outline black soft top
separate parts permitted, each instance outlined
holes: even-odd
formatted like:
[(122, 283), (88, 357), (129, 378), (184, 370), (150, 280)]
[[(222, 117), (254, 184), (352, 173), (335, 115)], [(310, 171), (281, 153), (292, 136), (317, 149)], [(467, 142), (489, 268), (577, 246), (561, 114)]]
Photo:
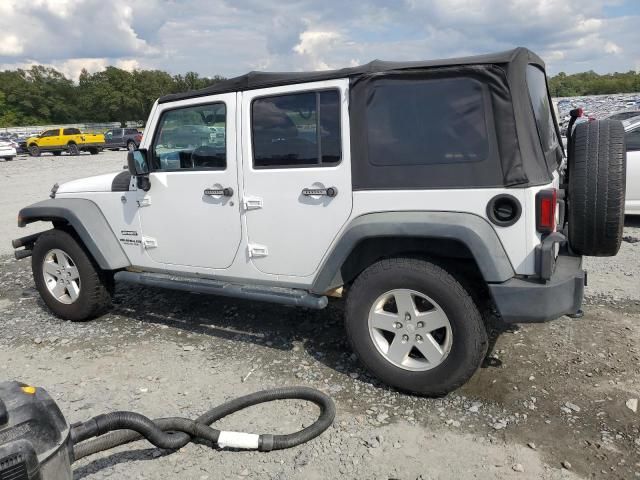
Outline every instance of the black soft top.
[(160, 98), (158, 103), (165, 103), (217, 94), (249, 90), (276, 86), (344, 78), (356, 80), (360, 77), (377, 73), (433, 68), (491, 64), (504, 65), (515, 63), (520, 64), (538, 64), (544, 71), (545, 65), (539, 56), (524, 47), (519, 47), (511, 50), (496, 53), (463, 57), (458, 58), (403, 62), (374, 60), (364, 65), (354, 67), (332, 70), (309, 72), (265, 72), (253, 71), (243, 75), (225, 80), (208, 87), (202, 89), (167, 95)]
[[(343, 78), (349, 79), (349, 109), (352, 180), (354, 189), (407, 188), (455, 188), (547, 185), (563, 156), (562, 147), (543, 148), (527, 81), (527, 73), (531, 65), (544, 72), (545, 65), (541, 58), (526, 48), (519, 47), (505, 52), (451, 59), (405, 62), (374, 61), (362, 66), (327, 71), (282, 73), (274, 72), (255, 72), (222, 81), (204, 89), (164, 96), (159, 99), (159, 104), (225, 93)], [(443, 89), (454, 102), (458, 97), (459, 79), (471, 80), (485, 103), (476, 105), (475, 115), (484, 118), (488, 130), (487, 138), (492, 144), (484, 161), (465, 163), (446, 162), (395, 166), (373, 164), (369, 159), (368, 112), (378, 87), (386, 82), (404, 83), (409, 87), (413, 82), (436, 81), (446, 85)], [(559, 133), (547, 88), (547, 105), (558, 139)], [(459, 140), (473, 133), (473, 129), (457, 128), (455, 134)], [(456, 144), (449, 134), (441, 140)], [(473, 118), (473, 111), (457, 118)], [(460, 106), (451, 104), (451, 112), (459, 111)], [(431, 121), (429, 115), (425, 115), (424, 122)], [(428, 157), (429, 148), (422, 152)]]

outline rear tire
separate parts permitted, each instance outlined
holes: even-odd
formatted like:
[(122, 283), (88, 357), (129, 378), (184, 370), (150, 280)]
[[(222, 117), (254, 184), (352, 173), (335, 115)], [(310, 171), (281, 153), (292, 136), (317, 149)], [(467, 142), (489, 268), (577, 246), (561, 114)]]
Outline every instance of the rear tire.
[(69, 143), (67, 147), (67, 150), (70, 155), (75, 156), (79, 155), (80, 154), (80, 150), (77, 144), (73, 143)]
[(616, 255), (620, 247), (623, 234), (626, 179), (626, 151), (623, 126), (620, 121), (602, 120), (582, 123), (577, 125), (574, 130), (568, 156), (568, 211), (569, 241), (572, 249), (578, 254), (590, 256), (611, 256)]
[(111, 304), (110, 281), (108, 273), (101, 270), (92, 260), (86, 251), (72, 235), (62, 230), (54, 229), (40, 235), (34, 245), (32, 259), (32, 271), (36, 287), (44, 302), (55, 315), (65, 320), (78, 321), (87, 321), (105, 312)]
[[(376, 376), (386, 383), (401, 390), (428, 396), (442, 396), (462, 386), (482, 364), (488, 345), (487, 332), (477, 307), (469, 294), (453, 276), (435, 264), (415, 258), (392, 258), (380, 261), (370, 266), (357, 278), (348, 292), (345, 311), (347, 336), (354, 350), (364, 365)], [(391, 327), (377, 328), (376, 321), (391, 321)], [(386, 296), (393, 297), (390, 303), (386, 303)], [(403, 342), (397, 348), (396, 340)], [(407, 309), (401, 305), (414, 305)], [(406, 298), (412, 298), (408, 304)], [(431, 328), (443, 324), (436, 329)]]

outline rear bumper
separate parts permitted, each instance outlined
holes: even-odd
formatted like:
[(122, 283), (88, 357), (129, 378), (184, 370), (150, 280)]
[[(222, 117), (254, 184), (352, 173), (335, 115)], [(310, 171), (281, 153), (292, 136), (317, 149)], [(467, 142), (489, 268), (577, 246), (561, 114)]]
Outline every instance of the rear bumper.
[(501, 284), (490, 284), (489, 287), (498, 310), (506, 323), (536, 323), (555, 319), (563, 315), (577, 313), (580, 309), (582, 303), (586, 278), (586, 273), (582, 268), (582, 257), (563, 253), (556, 258), (552, 275), (547, 281), (513, 278)]

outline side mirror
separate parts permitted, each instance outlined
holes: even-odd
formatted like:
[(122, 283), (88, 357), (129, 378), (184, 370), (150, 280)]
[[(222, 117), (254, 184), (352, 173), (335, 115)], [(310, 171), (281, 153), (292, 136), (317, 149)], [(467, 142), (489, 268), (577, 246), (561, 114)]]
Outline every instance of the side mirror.
[(148, 176), (149, 172), (149, 168), (147, 160), (147, 153), (146, 149), (139, 149), (132, 152), (128, 152), (127, 159), (128, 169), (132, 176), (136, 177), (138, 187), (145, 191), (149, 190), (151, 185)]
[(141, 176), (149, 174), (149, 169), (147, 159), (147, 151), (144, 149), (139, 149), (137, 150), (128, 152), (127, 160), (128, 164), (128, 168), (132, 176)]

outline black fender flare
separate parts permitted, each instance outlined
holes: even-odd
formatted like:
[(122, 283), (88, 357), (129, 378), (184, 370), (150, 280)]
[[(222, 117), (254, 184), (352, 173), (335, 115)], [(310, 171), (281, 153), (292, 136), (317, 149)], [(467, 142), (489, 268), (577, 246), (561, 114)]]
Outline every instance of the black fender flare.
[(324, 259), (314, 281), (311, 291), (316, 293), (323, 292), (343, 284), (341, 269), (344, 262), (362, 240), (379, 237), (404, 237), (442, 239), (460, 242), (466, 246), (472, 254), (486, 283), (500, 283), (508, 280), (516, 274), (496, 232), (486, 219), (474, 214), (458, 212), (424, 212), (406, 211), (404, 212), (383, 212), (367, 214), (357, 217), (347, 225), (329, 253)]
[(45, 200), (26, 207), (20, 210), (18, 218), (18, 226), (22, 227), (37, 221), (55, 221), (64, 220), (73, 228), (87, 249), (101, 268), (105, 270), (115, 270), (127, 267), (130, 263), (121, 246), (116, 235), (111, 228), (99, 207), (92, 200), (70, 198)]

